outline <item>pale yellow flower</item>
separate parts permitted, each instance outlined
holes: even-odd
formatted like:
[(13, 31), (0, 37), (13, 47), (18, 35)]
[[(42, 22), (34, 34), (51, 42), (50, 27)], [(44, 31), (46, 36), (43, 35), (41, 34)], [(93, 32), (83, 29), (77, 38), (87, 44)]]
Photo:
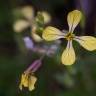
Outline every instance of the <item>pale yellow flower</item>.
[(34, 17), (34, 9), (30, 6), (26, 6), (20, 9), (17, 9), (21, 11), (20, 12), (26, 19), (27, 20), (23, 19), (20, 19), (16, 21), (13, 25), (13, 28), (15, 32), (19, 32), (18, 33), (23, 31), (30, 26), (32, 26)]
[(45, 29), (42, 36), (46, 41), (50, 41), (62, 38), (66, 38), (64, 39), (68, 40), (67, 46), (62, 55), (61, 60), (64, 65), (71, 65), (75, 62), (76, 58), (73, 46), (72, 45), (72, 41), (74, 40), (78, 42), (81, 46), (90, 51), (96, 50), (96, 38), (91, 36), (75, 36), (75, 34), (73, 34), (74, 30), (79, 23), (81, 19), (82, 15), (82, 14), (79, 10), (75, 10), (71, 12), (70, 11), (67, 17), (68, 27), (69, 25), (69, 31), (67, 32), (62, 32), (58, 29), (54, 27), (48, 26), (50, 27), (45, 28)]
[[(30, 27), (31, 28), (31, 32), (33, 40), (37, 42), (41, 42), (42, 40), (42, 39), (36, 32), (37, 28), (36, 21), (35, 22), (36, 18), (34, 12), (34, 11), (33, 7), (29, 6), (26, 6), (20, 9), (21, 14), (25, 17), (23, 18), (26, 18), (26, 20), (24, 19), (17, 20), (13, 25), (13, 27), (14, 31), (19, 33), (20, 32), (24, 31), (26, 28)], [(41, 12), (40, 12), (44, 18), (44, 24), (46, 24), (50, 22), (51, 21), (51, 17), (47, 12), (43, 11)]]
[(30, 90), (28, 91), (31, 91), (35, 89), (35, 86), (34, 86), (37, 80), (37, 79), (33, 74), (27, 73), (23, 73), (21, 77), (21, 81), (19, 87), (21, 91), (22, 89), (22, 87), (26, 87)]

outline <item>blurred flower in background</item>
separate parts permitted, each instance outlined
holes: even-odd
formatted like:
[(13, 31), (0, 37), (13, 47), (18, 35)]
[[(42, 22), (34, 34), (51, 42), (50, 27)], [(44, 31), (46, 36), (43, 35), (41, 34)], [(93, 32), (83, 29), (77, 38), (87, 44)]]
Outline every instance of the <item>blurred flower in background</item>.
[[(34, 17), (34, 9), (31, 6), (27, 6), (22, 8), (19, 8), (13, 11), (16, 11), (14, 13), (16, 12), (19, 13), (21, 15), (22, 19), (17, 20), (16, 22), (14, 23), (13, 28), (15, 32), (21, 32), (24, 31), (27, 28), (32, 25), (31, 25), (33, 22), (32, 22)], [(31, 23), (31, 24), (30, 24)]]
[(17, 20), (14, 24), (13, 27), (15, 32), (21, 32), (28, 28), (29, 26), (31, 34), (34, 41), (38, 42), (42, 41), (42, 38), (38, 35), (42, 34), (42, 32), (44, 25), (45, 24), (49, 23), (51, 21), (51, 17), (48, 13), (44, 11), (40, 12), (38, 12), (36, 17), (35, 18), (34, 9), (30, 6), (26, 6), (20, 9), (17, 10), (20, 11), (22, 16), (22, 19)]

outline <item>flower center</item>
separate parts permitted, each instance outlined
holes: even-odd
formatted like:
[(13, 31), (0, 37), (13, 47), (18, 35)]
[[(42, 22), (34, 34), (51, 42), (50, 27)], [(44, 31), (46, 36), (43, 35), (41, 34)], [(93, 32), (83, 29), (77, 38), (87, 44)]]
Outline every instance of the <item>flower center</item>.
[(74, 40), (72, 39), (76, 36), (72, 33), (70, 32), (68, 32), (65, 37), (67, 40)]

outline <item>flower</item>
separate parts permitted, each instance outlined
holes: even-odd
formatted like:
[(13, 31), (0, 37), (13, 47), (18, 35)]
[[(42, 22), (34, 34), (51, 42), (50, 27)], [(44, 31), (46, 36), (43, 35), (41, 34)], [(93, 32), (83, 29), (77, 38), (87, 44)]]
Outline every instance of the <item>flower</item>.
[(42, 58), (43, 60), (42, 55), (41, 57), (33, 62), (24, 72), (21, 77), (21, 81), (19, 87), (21, 91), (22, 89), (22, 87), (28, 87), (29, 91), (31, 91), (35, 89), (35, 84), (37, 80), (37, 79), (34, 75), (35, 72), (39, 69), (42, 64)]
[(75, 34), (73, 34), (74, 30), (79, 23), (81, 19), (82, 15), (82, 13), (78, 10), (73, 10), (71, 13), (70, 11), (67, 17), (68, 27), (69, 25), (69, 31), (65, 32), (67, 31), (62, 32), (58, 29), (54, 27), (48, 26), (48, 27), (44, 29), (42, 37), (47, 41), (58, 40), (56, 39), (64, 38), (68, 41), (66, 49), (64, 50), (62, 55), (61, 60), (64, 65), (72, 65), (75, 61), (76, 59), (74, 49), (72, 45), (72, 41), (74, 40), (78, 42), (81, 46), (90, 51), (92, 51), (96, 49), (96, 38), (92, 36), (75, 36)]
[(29, 73), (23, 73), (21, 77), (21, 81), (19, 87), (21, 91), (23, 86), (26, 87), (30, 88), (29, 89), (29, 91), (31, 91), (35, 89), (35, 86), (34, 86), (37, 80), (37, 79), (33, 74)]
[(20, 11), (21, 15), (23, 15), (23, 18), (26, 18), (24, 19), (20, 19), (16, 21), (13, 25), (13, 27), (14, 31), (18, 32), (18, 33), (23, 31), (31, 25), (31, 22), (29, 21), (33, 21), (34, 15), (34, 9), (30, 6), (26, 6), (20, 9), (17, 10)]
[[(17, 32), (19, 33), (23, 31), (29, 27), (30, 27), (33, 40), (37, 42), (43, 41), (41, 40), (43, 39), (39, 36), (40, 34), (39, 33), (41, 32), (37, 32), (38, 29), (42, 29), (43, 25), (49, 23), (51, 21), (51, 17), (48, 13), (44, 11), (40, 12), (37, 12), (40, 14), (37, 14), (36, 18), (35, 16), (34, 12), (35, 13), (33, 8), (30, 6), (26, 6), (22, 8), (21, 7), (20, 13), (21, 11), (21, 16), (22, 14), (24, 18), (16, 21), (13, 26), (13, 29)], [(38, 23), (39, 21), (39, 25)]]

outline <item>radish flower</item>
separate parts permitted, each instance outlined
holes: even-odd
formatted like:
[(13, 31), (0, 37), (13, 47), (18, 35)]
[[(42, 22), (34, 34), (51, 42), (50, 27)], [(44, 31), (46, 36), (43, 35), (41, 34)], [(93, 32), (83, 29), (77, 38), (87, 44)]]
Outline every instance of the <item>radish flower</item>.
[(79, 23), (81, 19), (82, 15), (82, 14), (79, 10), (75, 10), (71, 12), (70, 11), (67, 17), (68, 27), (69, 25), (69, 30), (66, 32), (62, 32), (58, 29), (54, 27), (49, 26), (46, 28), (45, 29), (43, 32), (43, 36), (42, 34), (43, 39), (45, 39), (47, 41), (58, 40), (56, 39), (64, 38), (68, 41), (67, 46), (63, 52), (61, 58), (62, 63), (65, 65), (71, 65), (75, 62), (76, 58), (74, 49), (72, 44), (73, 40), (77, 41), (79, 44), (87, 50), (92, 51), (96, 49), (96, 38), (92, 36), (75, 36), (74, 32), (73, 34), (74, 30)]

